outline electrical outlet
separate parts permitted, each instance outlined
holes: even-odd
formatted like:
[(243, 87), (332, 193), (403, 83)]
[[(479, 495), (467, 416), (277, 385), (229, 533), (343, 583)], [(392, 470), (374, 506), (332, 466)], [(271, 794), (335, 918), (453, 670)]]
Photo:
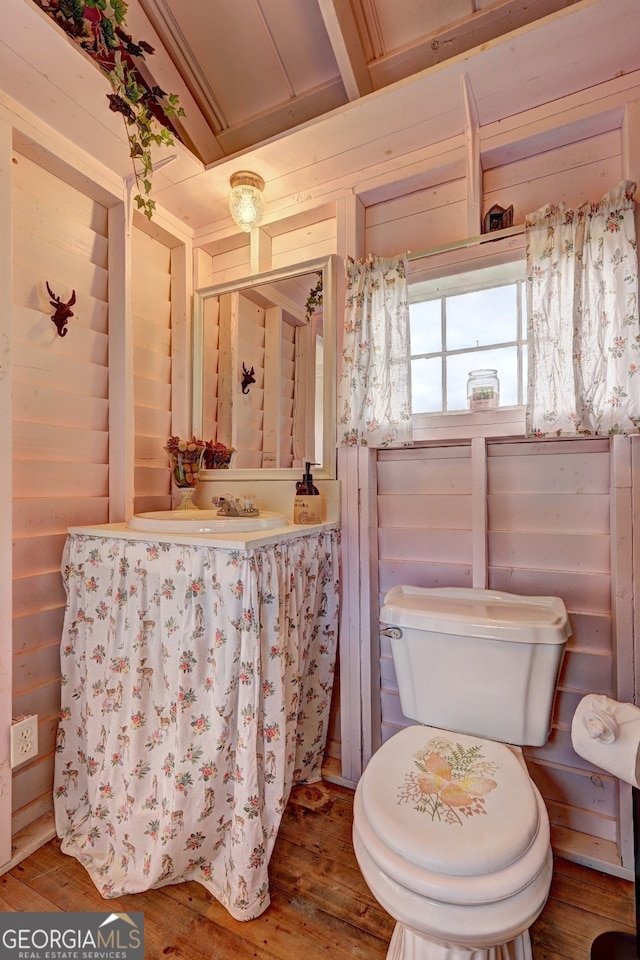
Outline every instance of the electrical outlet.
[(11, 764), (12, 768), (36, 756), (38, 751), (38, 715), (32, 715), (15, 720), (12, 724), (11, 731)]

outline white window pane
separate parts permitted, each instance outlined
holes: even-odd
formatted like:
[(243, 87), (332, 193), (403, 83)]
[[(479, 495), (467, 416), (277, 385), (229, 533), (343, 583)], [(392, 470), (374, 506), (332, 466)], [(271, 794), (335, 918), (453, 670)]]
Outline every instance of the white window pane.
[(467, 383), (469, 370), (482, 366), (478, 360), (479, 354), (463, 354), (447, 358), (447, 411), (467, 410)]
[(441, 362), (440, 358), (411, 360), (412, 388), (412, 413), (430, 413), (442, 411), (442, 389)]
[(452, 350), (479, 347), (499, 342), (515, 341), (517, 337), (517, 286), (513, 284), (507, 286), (475, 291), (447, 298), (447, 349)]
[(410, 304), (410, 333), (411, 355), (417, 355), (442, 352), (441, 332), (441, 300), (431, 300)]
[(467, 409), (466, 384), (470, 371), (483, 368), (496, 369), (500, 385), (500, 407), (518, 404), (517, 377), (517, 347), (512, 347), (455, 355), (447, 359), (447, 409), (452, 411)]

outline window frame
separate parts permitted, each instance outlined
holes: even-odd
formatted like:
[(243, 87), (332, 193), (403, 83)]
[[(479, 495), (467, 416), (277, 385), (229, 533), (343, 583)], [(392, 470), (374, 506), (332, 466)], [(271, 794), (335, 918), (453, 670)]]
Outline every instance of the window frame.
[[(419, 284), (441, 280), (447, 294), (456, 288), (456, 280), (460, 275), (488, 268), (504, 268), (507, 273), (510, 264), (519, 265), (514, 269), (518, 272), (521, 264), (520, 280), (525, 278), (526, 252), (524, 233), (490, 240), (485, 235), (468, 246), (455, 246), (411, 259), (410, 254), (407, 275), (408, 288)], [(471, 412), (466, 410), (423, 413), (413, 413), (412, 418), (414, 442), (427, 441), (440, 441), (512, 436), (525, 437), (525, 403), (512, 406), (502, 407), (494, 411)], [(523, 316), (523, 336), (526, 340), (526, 317)], [(523, 394), (527, 383), (523, 381)], [(490, 286), (499, 284), (486, 283)]]

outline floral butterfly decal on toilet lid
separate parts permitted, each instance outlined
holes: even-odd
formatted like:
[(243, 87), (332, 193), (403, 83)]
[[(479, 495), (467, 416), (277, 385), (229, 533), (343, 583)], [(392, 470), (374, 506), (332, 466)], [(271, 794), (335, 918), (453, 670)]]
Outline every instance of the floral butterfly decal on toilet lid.
[(496, 763), (485, 759), (480, 745), (464, 746), (439, 737), (430, 740), (413, 758), (417, 770), (407, 773), (398, 793), (398, 803), (411, 803), (418, 812), (430, 814), (431, 819), (453, 824), (463, 825), (465, 819), (477, 814), (486, 814), (485, 797), (496, 788), (497, 782), (489, 776), (496, 774), (498, 767)]

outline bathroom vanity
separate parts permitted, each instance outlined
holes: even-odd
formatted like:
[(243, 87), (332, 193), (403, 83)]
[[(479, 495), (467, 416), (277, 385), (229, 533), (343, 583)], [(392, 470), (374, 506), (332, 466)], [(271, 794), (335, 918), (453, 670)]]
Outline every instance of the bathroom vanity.
[(68, 597), (62, 639), (62, 709), (58, 735), (54, 789), (56, 825), (63, 851), (83, 863), (103, 897), (114, 897), (191, 879), (200, 882), (240, 921), (258, 916), (269, 904), (268, 862), (292, 785), (319, 780), (329, 718), (336, 649), (338, 616), (338, 527), (333, 523), (260, 530), (193, 533), (134, 530), (123, 523), (70, 529), (61, 568)]

